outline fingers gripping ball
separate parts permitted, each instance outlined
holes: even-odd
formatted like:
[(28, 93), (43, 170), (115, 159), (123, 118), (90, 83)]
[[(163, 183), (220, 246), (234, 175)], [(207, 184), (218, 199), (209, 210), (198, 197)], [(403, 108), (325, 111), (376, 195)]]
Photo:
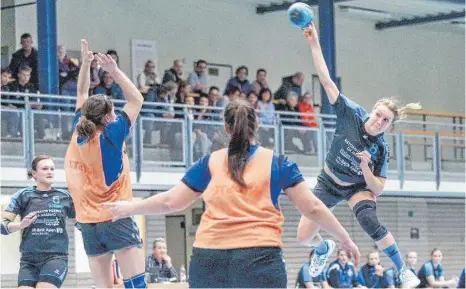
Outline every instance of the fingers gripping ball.
[(298, 2), (290, 6), (288, 10), (288, 17), (292, 25), (296, 27), (301, 29), (305, 28), (313, 21), (314, 15), (312, 10), (310, 6), (304, 3)]

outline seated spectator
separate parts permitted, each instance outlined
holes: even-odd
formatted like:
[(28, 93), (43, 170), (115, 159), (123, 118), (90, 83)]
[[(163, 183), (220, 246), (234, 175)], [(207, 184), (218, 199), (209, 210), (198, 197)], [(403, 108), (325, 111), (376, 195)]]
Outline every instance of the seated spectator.
[(187, 80), (188, 83), (191, 87), (191, 91), (195, 93), (206, 93), (209, 88), (208, 84), (207, 72), (206, 74), (207, 67), (207, 63), (206, 61), (201, 59), (196, 62), (195, 71), (191, 72), (188, 77)]
[(356, 270), (353, 265), (353, 264), (349, 262), (350, 258), (350, 253), (340, 248), (337, 252), (337, 259), (329, 264), (326, 274), (326, 278), (329, 285), (333, 288), (355, 288), (353, 287), (361, 288), (362, 286), (358, 283), (357, 278)]
[(395, 273), (393, 268), (384, 271), (384, 268), (381, 266), (379, 253), (377, 251), (373, 251), (367, 255), (367, 263), (361, 267), (358, 276), (358, 283), (368, 288), (395, 288)]
[[(13, 132), (16, 127), (15, 121), (19, 118), (19, 114), (15, 112), (8, 111), (2, 111), (1, 116), (2, 120), (1, 135), (3, 137), (7, 137), (5, 136), (11, 137)], [(1, 87), (0, 92), (7, 92), (11, 89), (8, 84), (11, 82), (11, 72), (9, 68), (1, 68)], [(10, 96), (2, 93), (1, 97), (2, 101), (0, 106), (4, 109), (15, 109), (16, 107), (15, 105), (8, 102)]]
[(228, 94), (228, 90), (229, 92), (233, 86), (239, 88), (240, 92), (240, 93), (244, 93), (246, 94), (251, 90), (251, 86), (249, 80), (247, 79), (248, 73), (248, 69), (245, 65), (238, 67), (236, 70), (235, 77), (231, 78), (228, 82), (226, 86), (224, 94)]
[(156, 85), (160, 85), (162, 83), (161, 82), (157, 75), (156, 65), (154, 61), (152, 60), (148, 60), (147, 62), (146, 60), (144, 71), (137, 76), (137, 86), (142, 95), (147, 95), (150, 89), (154, 89)]
[(258, 94), (251, 90), (248, 94), (247, 97), (247, 101), (250, 102), (254, 109), (258, 110), (259, 109), (258, 98)]
[(61, 95), (63, 86), (68, 80), (73, 79), (77, 79), (76, 75), (77, 76), (79, 72), (79, 68), (66, 54), (66, 49), (64, 45), (58, 45), (57, 54), (58, 58), (59, 76), (59, 83), (60, 93)]
[(224, 102), (228, 103), (228, 98), (225, 96), (220, 94), (219, 88), (215, 86), (210, 86), (208, 94), (209, 106), (216, 107), (225, 107)]
[(22, 48), (14, 53), (11, 60), (9, 67), (12, 73), (13, 78), (18, 80), (18, 76), (21, 66), (27, 66), (31, 68), (31, 72), (30, 83), (38, 88), (38, 57), (37, 50), (33, 46), (33, 41), (31, 36), (29, 33), (25, 33), (20, 36), (20, 41)]
[(174, 81), (172, 82), (178, 83), (182, 81), (183, 73), (182, 69), (183, 69), (183, 61), (178, 59), (173, 62), (173, 67), (168, 70), (166, 70), (163, 77), (162, 82), (164, 84), (170, 81)]
[(259, 108), (259, 116), (260, 124), (264, 124), (271, 125), (275, 124), (275, 106), (272, 102), (272, 94), (270, 89), (266, 88), (265, 88), (260, 91), (259, 96), (258, 106)]
[(458, 284), (459, 278), (454, 278), (449, 280), (445, 280), (442, 263), (442, 252), (438, 248), (434, 248), (431, 254), (431, 260), (423, 264), (418, 273), (418, 277), (420, 280), (420, 285), (416, 288), (422, 288), (445, 287), (450, 287), (452, 288)]
[(310, 274), (310, 265), (314, 252), (313, 248), (309, 255), (309, 261), (302, 266), (298, 274), (296, 281), (295, 288), (330, 288), (327, 281), (326, 282), (326, 277), (325, 272), (321, 272), (321, 274), (316, 277), (311, 277)]
[(416, 274), (416, 267), (418, 256), (417, 257), (417, 252), (413, 251), (406, 253), (406, 260), (405, 262), (407, 267), (415, 274)]
[[(103, 94), (111, 97), (111, 99), (118, 100), (125, 100), (122, 89), (121, 88), (115, 81), (113, 77), (106, 71), (103, 74), (101, 82), (98, 86), (94, 88), (94, 94)], [(115, 104), (115, 107), (122, 108), (124, 104), (122, 103), (117, 103), (119, 104)]]
[[(304, 114), (313, 114), (315, 113), (312, 101), (312, 95), (309, 93), (305, 93), (302, 98), (302, 99), (299, 103), (299, 112), (303, 113)], [(301, 115), (301, 119), (306, 122), (301, 123), (306, 127), (314, 128), (318, 128), (318, 123), (317, 125), (316, 117), (313, 115)], [(313, 131), (308, 131), (305, 133), (309, 134), (310, 140), (311, 140), (314, 152), (318, 151), (317, 150), (317, 133), (319, 132)]]
[[(32, 70), (29, 66), (22, 66), (19, 70), (18, 74), (18, 78), (16, 81), (9, 84), (9, 92), (38, 93), (37, 88), (34, 84), (30, 83), (30, 81)], [(43, 139), (45, 130), (45, 119), (43, 114), (36, 114), (34, 119), (35, 139)], [(21, 123), (22, 123), (20, 114), (18, 114), (17, 117), (14, 117), (14, 124), (12, 125), (12, 129), (9, 133), (9, 136), (11, 132), (15, 137), (21, 136)], [(23, 101), (26, 99), (22, 96), (10, 96), (8, 99), (11, 101)], [(44, 105), (36, 103), (35, 104), (31, 104), (31, 108), (37, 110), (41, 110)], [(25, 109), (25, 104), (19, 103), (10, 103), (19, 109)], [(30, 97), (31, 102), (40, 102), (39, 98)]]
[(304, 82), (304, 75), (302, 72), (298, 72), (293, 75), (294, 76), (284, 78), (282, 82), (282, 84), (279, 88), (275, 93), (274, 98), (276, 100), (281, 104), (283, 105), (289, 92), (292, 91), (296, 93), (296, 95), (301, 96), (302, 94), (302, 86)]
[(172, 265), (171, 261), (171, 257), (167, 256), (167, 248), (166, 241), (162, 238), (157, 238), (153, 243), (153, 250), (151, 255), (146, 258), (146, 267), (145, 271), (148, 275), (147, 283), (158, 283), (170, 281), (177, 281), (177, 275), (176, 271)]
[[(305, 154), (310, 154), (311, 150), (311, 136), (308, 131), (297, 128), (285, 128), (284, 132), (285, 136), (285, 150), (293, 151), (298, 153)], [(289, 91), (288, 95), (286, 99), (286, 105), (282, 107), (282, 111), (286, 112), (295, 113), (299, 113), (298, 102), (298, 97), (293, 91)], [(280, 117), (282, 124), (287, 126), (302, 127), (301, 118), (299, 114), (284, 114)], [(294, 137), (302, 141), (303, 149), (300, 149), (297, 145), (292, 142)]]
[(111, 56), (115, 61), (118, 66), (119, 66), (119, 57), (116, 50), (110, 49), (109, 49), (106, 54)]
[[(193, 157), (195, 161), (204, 156), (210, 153), (212, 143), (209, 138), (208, 134), (212, 129), (212, 125), (200, 123), (194, 123), (193, 128), (195, 139), (193, 146)], [(201, 95), (199, 101), (199, 105), (205, 108), (197, 109), (194, 119), (200, 121), (207, 121), (211, 120), (211, 116), (210, 116), (207, 108), (209, 104), (207, 95)]]
[[(191, 94), (191, 86), (185, 81), (181, 81), (178, 86), (178, 89), (175, 96), (175, 103), (178, 104), (186, 104), (186, 98), (188, 98)], [(175, 110), (175, 118), (184, 118), (183, 108), (181, 107), (176, 107)], [(195, 101), (193, 96), (194, 105)]]
[(262, 69), (258, 69), (256, 73), (256, 79), (255, 81), (251, 83), (251, 91), (254, 91), (258, 96), (262, 89), (269, 88), (268, 83), (266, 79), (267, 73), (265, 69), (261, 68)]
[[(168, 104), (166, 105), (157, 107), (156, 117), (167, 119), (175, 119), (175, 112), (174, 107), (169, 104), (174, 104), (175, 97), (178, 87), (176, 83), (171, 81), (160, 86), (158, 90), (157, 97), (154, 102)], [(156, 130), (160, 130), (160, 144), (173, 145), (174, 143), (174, 134), (180, 130), (174, 128), (174, 123), (170, 122), (166, 122), (158, 121), (156, 124)]]

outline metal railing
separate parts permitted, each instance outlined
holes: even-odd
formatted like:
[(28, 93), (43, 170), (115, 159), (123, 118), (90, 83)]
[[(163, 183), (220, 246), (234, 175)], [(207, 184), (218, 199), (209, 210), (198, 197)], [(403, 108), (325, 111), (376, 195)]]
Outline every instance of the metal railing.
[[(135, 171), (139, 183), (142, 173), (175, 167), (187, 169), (202, 156), (227, 145), (228, 138), (223, 128), (222, 107), (189, 106), (180, 104), (152, 103), (145, 102), (140, 116), (137, 120), (127, 141), (127, 150), (131, 163), (131, 169)], [(1, 101), (2, 135), (2, 161), (16, 162), (24, 160), (24, 166), (29, 167), (34, 156), (40, 154), (49, 154), (57, 160), (62, 161), (72, 134), (71, 127), (74, 116), (75, 97), (3, 92)], [(392, 144), (391, 153), (391, 163), (389, 169), (390, 178), (399, 180), (401, 189), (406, 180), (426, 180), (435, 181), (438, 188), (442, 180), (464, 181), (464, 137), (453, 135), (445, 135), (445, 132), (464, 130), (464, 124), (410, 121), (397, 122), (395, 131), (385, 133), (386, 142)], [(295, 117), (310, 114), (276, 111), (273, 124), (261, 124), (258, 133), (259, 143), (281, 154), (287, 154), (292, 160), (296, 161), (301, 169), (317, 175), (324, 164), (326, 155), (333, 136), (336, 117), (332, 115), (314, 114), (318, 128), (303, 126), (302, 122), (309, 122)], [(417, 126), (430, 127), (432, 135), (405, 133), (406, 130), (415, 130)], [(165, 118), (160, 116), (173, 107), (175, 118)], [(117, 112), (125, 101), (115, 100)], [(8, 95), (24, 98), (19, 100), (3, 99)], [(4, 106), (8, 104), (22, 106), (21, 110)], [(200, 114), (199, 109), (208, 109), (204, 114)], [(423, 150), (413, 149), (421, 146)], [(198, 115), (205, 115), (200, 120)]]

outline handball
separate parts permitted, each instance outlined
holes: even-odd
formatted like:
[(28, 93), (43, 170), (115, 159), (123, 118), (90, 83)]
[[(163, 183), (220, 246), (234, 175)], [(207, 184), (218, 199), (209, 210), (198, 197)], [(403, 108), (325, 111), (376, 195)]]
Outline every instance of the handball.
[(288, 12), (288, 17), (292, 25), (296, 27), (301, 29), (305, 28), (312, 22), (314, 15), (312, 10), (310, 6), (304, 3), (300, 2), (296, 2), (289, 7)]

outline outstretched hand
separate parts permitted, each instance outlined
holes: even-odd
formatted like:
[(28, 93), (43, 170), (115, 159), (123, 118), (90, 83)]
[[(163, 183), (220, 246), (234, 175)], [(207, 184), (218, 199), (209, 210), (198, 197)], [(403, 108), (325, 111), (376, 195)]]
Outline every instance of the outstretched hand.
[(99, 64), (103, 69), (111, 74), (115, 73), (118, 69), (118, 67), (114, 59), (109, 55), (99, 53), (95, 55), (95, 57)]
[(91, 63), (94, 58), (94, 55), (92, 51), (89, 51), (88, 43), (87, 40), (83, 39), (81, 39), (81, 61), (87, 63)]
[(111, 202), (103, 203), (102, 206), (109, 209), (112, 217), (112, 221), (116, 221), (116, 220), (125, 218), (129, 217), (133, 215), (133, 203), (131, 202), (123, 201), (119, 201), (117, 202)]
[(319, 40), (317, 31), (313, 22), (311, 22), (308, 27), (301, 29), (303, 30), (303, 34), (308, 41), (311, 42), (317, 41)]
[(360, 256), (361, 256), (358, 248), (354, 242), (349, 238), (345, 240), (340, 240), (340, 244), (341, 248), (346, 250), (347, 251), (351, 252), (354, 258), (354, 266), (357, 268), (360, 260)]

